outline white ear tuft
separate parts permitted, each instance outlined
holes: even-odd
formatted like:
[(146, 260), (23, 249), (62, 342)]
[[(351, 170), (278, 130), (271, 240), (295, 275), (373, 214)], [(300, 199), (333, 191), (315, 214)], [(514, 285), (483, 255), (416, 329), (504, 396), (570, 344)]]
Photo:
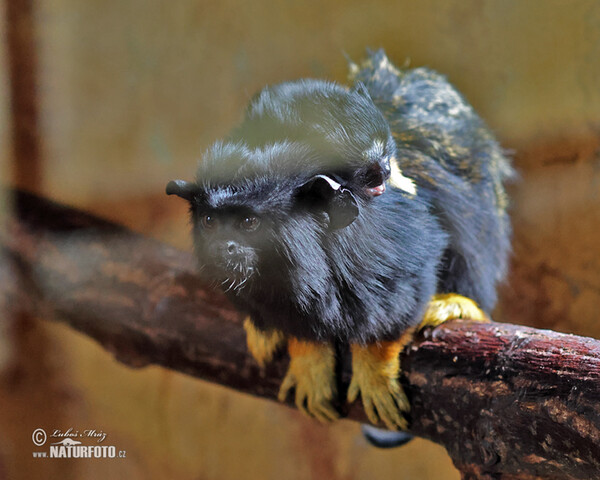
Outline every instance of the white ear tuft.
[(392, 157), (390, 160), (391, 174), (389, 180), (389, 184), (393, 187), (400, 189), (411, 195), (417, 195), (417, 187), (414, 181), (408, 177), (404, 176), (399, 166), (396, 158)]

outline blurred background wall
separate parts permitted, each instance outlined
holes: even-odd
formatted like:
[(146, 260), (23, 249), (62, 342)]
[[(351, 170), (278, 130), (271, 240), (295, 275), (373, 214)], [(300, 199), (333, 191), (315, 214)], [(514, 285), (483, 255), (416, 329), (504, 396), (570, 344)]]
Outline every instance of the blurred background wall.
[[(600, 303), (600, 6), (596, 0), (477, 1), (473, 0), (374, 1), (309, 0), (298, 2), (177, 0), (49, 0), (43, 1), (5, 0), (0, 25), (0, 174), (2, 184), (14, 184), (87, 210), (184, 249), (190, 249), (185, 204), (164, 195), (164, 185), (172, 178), (190, 178), (204, 149), (237, 122), (249, 97), (263, 85), (303, 77), (318, 77), (344, 82), (347, 72), (344, 53), (359, 61), (367, 48), (384, 47), (396, 65), (427, 66), (442, 72), (464, 93), (512, 155), (521, 178), (511, 187), (515, 235), (513, 266), (495, 319), (600, 337), (597, 307)], [(135, 371), (121, 365), (96, 345), (63, 325), (22, 318), (9, 333), (0, 329), (3, 364), (0, 376), (0, 477), (19, 479), (60, 477), (66, 479), (225, 479), (250, 478), (405, 479), (459, 478), (443, 449), (419, 439), (398, 450), (379, 451), (366, 446), (357, 426), (346, 421), (326, 428), (301, 417), (297, 412), (155, 367)], [(34, 66), (39, 160), (33, 166), (11, 148), (15, 84), (10, 82), (9, 40), (25, 28), (10, 23), (15, 4), (32, 4), (32, 49), (24, 60)], [(107, 441), (128, 451), (126, 460), (32, 460), (31, 432), (37, 428), (93, 428), (107, 432)], [(10, 205), (0, 201), (5, 216)]]

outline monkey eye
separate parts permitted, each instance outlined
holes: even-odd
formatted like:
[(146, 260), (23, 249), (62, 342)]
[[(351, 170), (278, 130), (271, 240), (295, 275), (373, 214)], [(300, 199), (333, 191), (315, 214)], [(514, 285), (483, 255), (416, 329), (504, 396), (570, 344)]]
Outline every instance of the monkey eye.
[(260, 220), (255, 216), (245, 216), (240, 223), (240, 227), (245, 230), (251, 232), (249, 231), (254, 231), (258, 228), (260, 224)]
[(212, 229), (216, 227), (217, 223), (217, 221), (215, 217), (211, 215), (207, 214), (206, 214), (201, 217), (200, 221), (203, 228), (208, 229)]

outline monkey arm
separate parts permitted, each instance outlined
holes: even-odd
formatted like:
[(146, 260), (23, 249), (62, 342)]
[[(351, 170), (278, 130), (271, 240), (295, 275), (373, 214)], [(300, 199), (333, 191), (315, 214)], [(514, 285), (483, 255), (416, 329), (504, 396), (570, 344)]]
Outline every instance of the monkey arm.
[(365, 345), (351, 344), (352, 360), (352, 378), (348, 393), (348, 402), (354, 402), (360, 393), (365, 411), (370, 421), (376, 424), (381, 420), (392, 430), (401, 429), (406, 429), (408, 425), (401, 412), (409, 411), (410, 407), (408, 400), (398, 381), (400, 369), (399, 353), (412, 337), (405, 334), (398, 341), (380, 342)]
[(486, 313), (479, 308), (475, 301), (462, 295), (451, 293), (435, 294), (429, 302), (422, 320), (418, 328), (419, 331), (426, 327), (435, 327), (448, 320), (461, 319), (468, 319), (476, 321), (485, 322), (490, 320)]
[(339, 415), (331, 403), (337, 396), (335, 373), (335, 351), (333, 347), (327, 344), (301, 341), (292, 337), (287, 340), (283, 333), (277, 330), (266, 332), (258, 329), (248, 316), (243, 325), (246, 332), (247, 348), (259, 365), (263, 367), (272, 360), (276, 352), (287, 342), (290, 361), (287, 373), (281, 385), (278, 397), (280, 401), (284, 402), (290, 389), (295, 388), (295, 402), (298, 408), (306, 414), (322, 421), (327, 422), (337, 419)]
[(246, 317), (243, 324), (246, 335), (247, 346), (249, 351), (260, 367), (264, 367), (268, 363), (272, 361), (275, 354), (285, 343), (286, 339), (282, 332), (275, 330), (265, 332), (260, 330), (255, 326), (250, 317)]
[(406, 331), (398, 340), (372, 343), (367, 345), (351, 344), (353, 377), (348, 391), (348, 402), (354, 402), (360, 393), (366, 414), (372, 423), (384, 422), (389, 429), (405, 429), (409, 426), (402, 413), (410, 411), (410, 405), (406, 396), (398, 381), (400, 370), (399, 354), (418, 332), (427, 327), (434, 327), (448, 320), (467, 318), (479, 321), (490, 321), (487, 316), (472, 299), (456, 294), (436, 294), (431, 299), (427, 306), (423, 319), (418, 327)]
[(295, 402), (297, 407), (306, 414), (315, 417), (324, 423), (338, 419), (340, 415), (332, 405), (332, 401), (337, 397), (337, 392), (335, 372), (335, 349), (330, 345), (325, 343), (307, 342), (291, 337), (288, 342), (288, 350), (290, 358), (290, 362), (287, 373), (281, 385), (278, 396), (279, 401), (284, 402), (290, 389), (295, 388)]

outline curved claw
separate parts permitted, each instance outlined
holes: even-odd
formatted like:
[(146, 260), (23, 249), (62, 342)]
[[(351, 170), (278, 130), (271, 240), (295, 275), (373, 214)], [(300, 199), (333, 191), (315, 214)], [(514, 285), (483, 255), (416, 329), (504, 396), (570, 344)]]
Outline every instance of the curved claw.
[[(398, 384), (394, 385), (395, 381), (385, 384), (375, 385), (371, 385), (363, 389), (355, 385), (355, 390), (359, 390), (360, 392), (365, 412), (371, 423), (376, 424), (383, 422), (389, 430), (405, 429), (408, 427), (408, 423), (401, 413), (404, 411), (409, 411), (409, 405), (406, 396)], [(348, 400), (353, 401), (357, 398), (358, 394), (354, 393)]]
[(278, 393), (278, 401), (285, 402), (289, 391), (296, 385), (295, 379), (289, 370), (283, 380)]

